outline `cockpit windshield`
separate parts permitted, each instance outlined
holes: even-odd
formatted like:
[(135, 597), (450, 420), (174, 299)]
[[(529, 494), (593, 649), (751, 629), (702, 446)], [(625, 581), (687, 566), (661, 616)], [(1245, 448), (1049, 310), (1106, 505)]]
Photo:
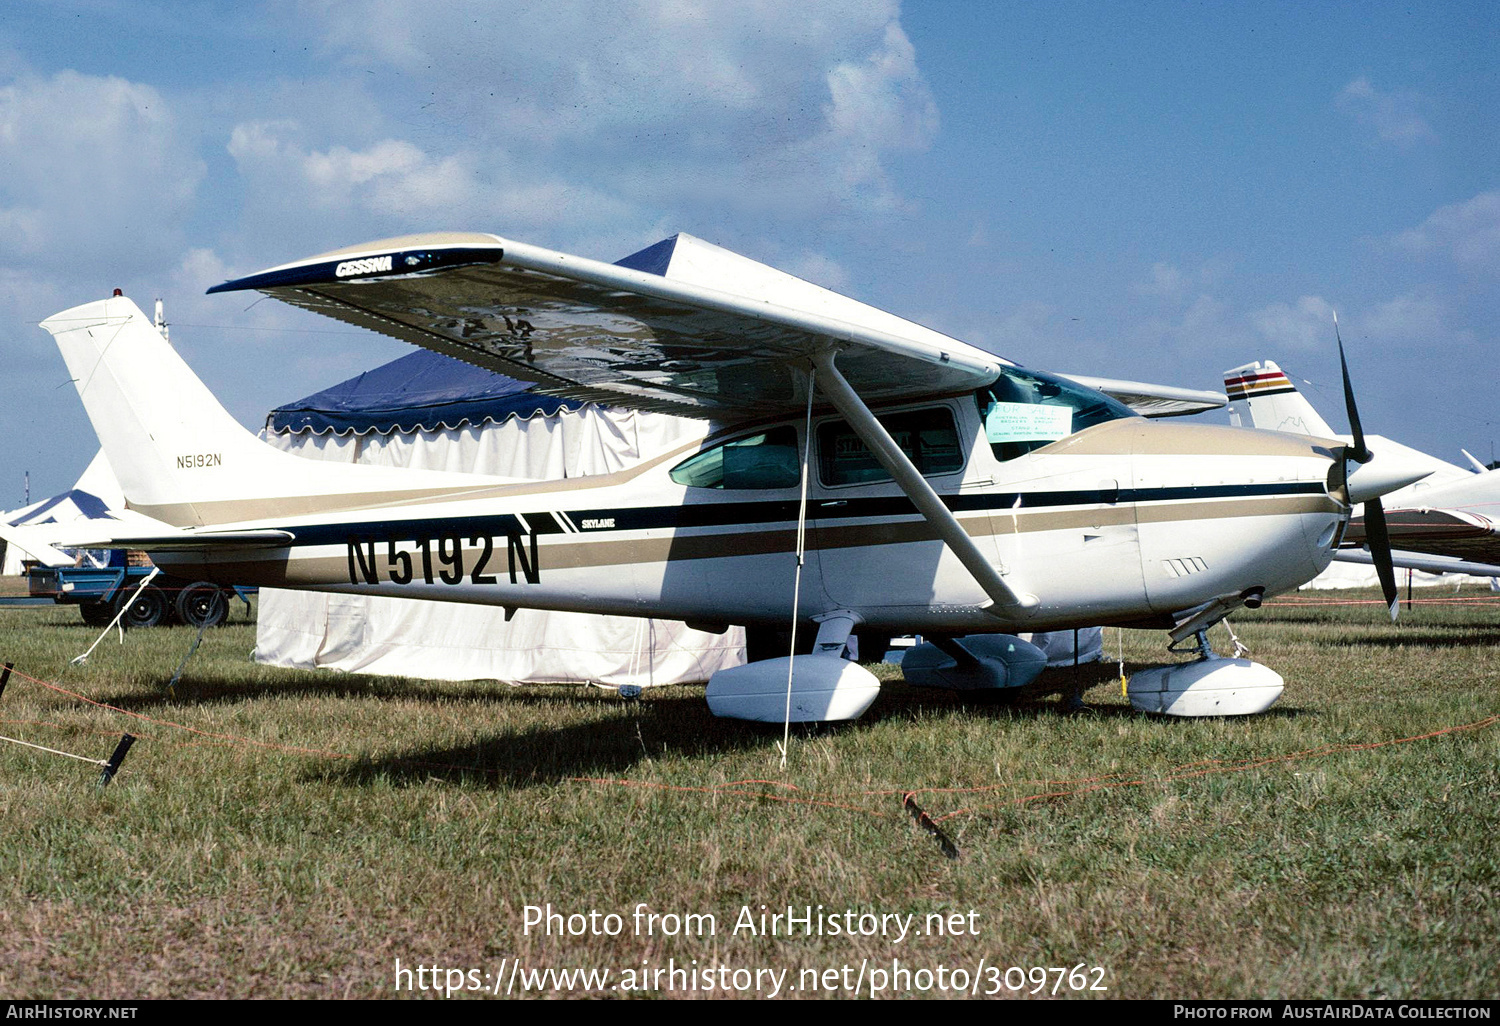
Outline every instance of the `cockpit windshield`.
[(997, 460), (1010, 460), (1096, 424), (1111, 420), (1139, 416), (1126, 406), (1104, 394), (1054, 375), (1013, 367), (1004, 367), (997, 381), (976, 391), (975, 396), (986, 437)]

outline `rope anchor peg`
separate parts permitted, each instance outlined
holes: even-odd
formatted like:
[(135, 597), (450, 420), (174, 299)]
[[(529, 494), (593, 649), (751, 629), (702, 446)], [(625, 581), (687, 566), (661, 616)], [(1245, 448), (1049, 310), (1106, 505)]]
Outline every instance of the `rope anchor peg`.
[(97, 784), (100, 790), (106, 787), (118, 772), (125, 757), (133, 743), (137, 740), (136, 736), (125, 732), (110, 758), (103, 765)]
[(908, 793), (903, 796), (902, 804), (919, 826), (935, 838), (946, 857), (953, 860), (960, 859), (960, 852), (956, 845), (946, 833), (915, 801), (912, 793)]
[[(125, 757), (137, 737), (128, 733), (124, 733), (111, 756), (106, 760), (98, 760), (55, 749), (14, 738), (0, 736), (0, 740), (51, 754), (63, 756), (100, 766), (102, 770), (96, 784), (99, 789), (105, 788), (118, 772)], [(0, 668), (0, 695), (1, 697), (14, 669), (14, 662), (6, 662)]]
[(0, 736), (0, 741), (11, 743), (31, 749), (84, 762), (101, 767), (101, 774), (97, 783), (99, 788), (104, 788), (117, 773), (129, 749), (137, 738), (127, 733), (123, 735), (114, 752), (108, 760), (100, 760), (6, 736)]

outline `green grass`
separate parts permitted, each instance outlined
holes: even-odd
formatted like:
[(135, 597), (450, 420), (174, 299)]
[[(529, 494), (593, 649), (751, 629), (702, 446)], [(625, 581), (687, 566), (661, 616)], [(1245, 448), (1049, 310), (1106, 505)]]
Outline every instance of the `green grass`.
[[(71, 609), (0, 610), (0, 658), (28, 674), (198, 734), (91, 706), (14, 676), (0, 701), (0, 734), (103, 759), (126, 728), (141, 736), (114, 785), (98, 791), (92, 766), (0, 743), (0, 994), (8, 997), (393, 996), (395, 963), (493, 971), (516, 956), (528, 967), (635, 969), (686, 963), (800, 971), (869, 966), (1104, 966), (1108, 997), (1500, 997), (1500, 725), (1366, 748), (1481, 720), (1500, 712), (1500, 604), (1419, 605), (1391, 627), (1378, 606), (1273, 606), (1235, 619), (1239, 637), (1288, 680), (1284, 698), (1263, 717), (1178, 722), (1135, 715), (1120, 696), (1114, 662), (1048, 674), (1056, 685), (1088, 685), (1089, 712), (1070, 716), (1057, 697), (1038, 697), (1006, 708), (890, 683), (865, 719), (837, 730), (794, 731), (788, 769), (779, 768), (779, 730), (712, 719), (697, 687), (660, 688), (633, 704), (598, 689), (439, 682), (275, 670), (249, 662), (255, 628), (243, 620), (209, 633), (173, 695), (162, 690), (195, 636), (181, 627), (106, 639), (84, 667), (67, 666), (94, 638)], [(978, 936), (763, 938), (730, 933), (741, 905), (896, 913), (977, 912)], [(624, 915), (622, 935), (557, 938), (523, 932), (523, 907), (549, 903), (558, 911)], [(716, 937), (635, 936), (628, 914), (642, 901), (659, 913), (714, 913)], [(962, 856), (951, 861), (901, 806), (906, 791), (951, 835)], [(1161, 633), (1124, 632), (1127, 671), (1163, 660)]]

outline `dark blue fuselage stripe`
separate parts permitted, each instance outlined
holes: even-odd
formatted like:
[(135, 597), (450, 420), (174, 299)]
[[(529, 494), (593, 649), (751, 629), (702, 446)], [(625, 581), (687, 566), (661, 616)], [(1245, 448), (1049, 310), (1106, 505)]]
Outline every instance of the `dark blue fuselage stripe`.
[[(1166, 487), (1161, 488), (977, 494), (943, 496), (944, 502), (954, 512), (1034, 510), (1048, 508), (1169, 501), (1326, 494), (1320, 481), (1266, 484)], [(797, 521), (797, 500), (709, 502), (678, 505), (565, 511), (583, 535), (614, 531), (742, 526), (750, 527)], [(363, 542), (411, 541), (423, 538), (501, 536), (528, 533), (543, 535), (564, 533), (550, 512), (531, 512), (518, 516), (510, 514), (319, 525), (291, 528), (297, 545), (343, 544), (354, 539)], [(920, 515), (911, 502), (902, 495), (839, 500), (821, 499), (810, 502), (810, 519), (866, 519)], [(584, 520), (609, 525), (596, 528), (581, 528)], [(821, 505), (831, 501), (842, 503), (836, 506)], [(522, 528), (522, 517), (531, 531)]]

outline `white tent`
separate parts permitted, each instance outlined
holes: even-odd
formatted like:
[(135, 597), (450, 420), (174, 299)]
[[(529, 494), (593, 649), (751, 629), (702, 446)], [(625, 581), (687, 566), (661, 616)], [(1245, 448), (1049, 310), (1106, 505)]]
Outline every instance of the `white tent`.
[[(1335, 561), (1321, 574), (1298, 590), (1329, 590), (1367, 587), (1376, 588), (1380, 586), (1377, 572), (1373, 565)], [(1500, 578), (1488, 578), (1456, 573), (1438, 574), (1396, 567), (1395, 572), (1398, 587), (1404, 589), (1409, 579), (1412, 587), (1420, 588), (1443, 585), (1454, 587), (1470, 584), (1494, 585)]]
[[(15, 527), (28, 527), (49, 524), (60, 524), (112, 518), (115, 511), (124, 510), (125, 504), (120, 486), (102, 450), (100, 450), (73, 487), (68, 491), (8, 513), (0, 513), (0, 521)], [(24, 572), (22, 562), (34, 556), (16, 544), (5, 544), (1, 572), (6, 575), (18, 575)]]
[[(734, 627), (719, 636), (693, 630), (678, 622), (521, 609), (507, 622), (502, 608), (418, 600), (262, 589), (255, 660), (274, 665), (453, 680), (494, 679), (516, 682), (571, 681), (647, 685), (706, 680), (715, 670), (745, 662), (743, 631)], [(544, 479), (609, 473), (705, 435), (707, 422), (547, 400), (524, 393), (520, 384), (432, 353), (418, 352), (309, 399), (272, 412), (265, 436), (272, 445), (307, 458)]]

